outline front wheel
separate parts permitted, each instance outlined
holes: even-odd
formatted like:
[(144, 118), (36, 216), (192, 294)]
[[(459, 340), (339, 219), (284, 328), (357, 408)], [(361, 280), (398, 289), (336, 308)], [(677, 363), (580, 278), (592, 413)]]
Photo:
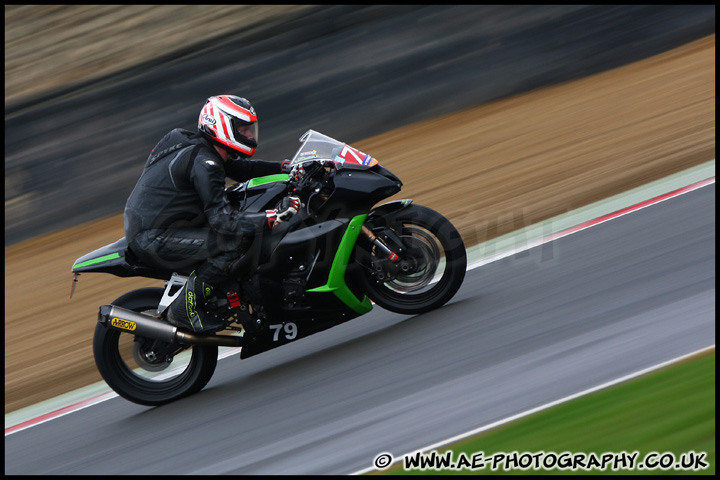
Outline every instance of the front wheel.
[[(96, 327), (93, 342), (93, 348), (96, 365), (103, 378), (113, 390), (126, 399), (138, 404), (152, 406), (161, 405), (198, 392), (208, 383), (216, 368), (218, 352), (218, 346), (193, 346), (170, 344), (105, 327), (98, 323)], [(163, 288), (144, 288), (129, 292), (112, 302), (114, 305), (138, 312), (154, 313), (162, 297)]]
[(360, 254), (356, 256), (363, 269), (359, 277), (362, 290), (378, 305), (393, 312), (404, 314), (419, 314), (442, 306), (456, 294), (464, 279), (467, 263), (467, 255), (461, 236), (449, 220), (434, 210), (423, 206), (412, 204), (379, 220), (389, 229), (402, 244), (403, 251), (398, 262), (393, 262), (377, 247), (368, 243), (359, 244)]

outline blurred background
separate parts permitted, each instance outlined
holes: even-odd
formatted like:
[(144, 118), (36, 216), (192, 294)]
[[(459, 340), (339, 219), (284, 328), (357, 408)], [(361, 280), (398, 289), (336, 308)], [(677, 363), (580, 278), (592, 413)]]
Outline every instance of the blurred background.
[[(443, 213), (457, 226), (469, 246), (511, 229), (542, 220), (715, 158), (715, 6), (658, 6), (377, 6), (185, 5), (181, 6), (5, 5), (5, 334), (6, 413), (99, 380), (92, 358), (91, 341), (98, 306), (138, 286), (158, 285), (154, 281), (83, 275), (74, 298), (69, 301), (70, 269), (76, 258), (122, 237), (122, 210), (153, 146), (172, 127), (193, 129), (207, 96), (226, 93), (248, 97), (258, 112), (261, 134), (257, 158), (277, 161), (294, 155), (299, 137), (310, 128), (352, 144), (376, 157), (405, 182), (402, 194)], [(50, 335), (32, 336), (31, 331), (54, 332)]]
[(197, 6), (27, 6), (5, 6), (5, 246), (107, 215), (120, 213), (150, 150), (166, 131), (176, 127), (195, 129), (197, 114), (208, 96), (230, 92), (250, 99), (258, 112), (262, 133), (257, 159), (279, 160), (294, 154), (299, 136), (309, 127), (350, 143), (426, 119), (549, 85), (576, 79), (654, 55), (715, 32), (714, 6)]

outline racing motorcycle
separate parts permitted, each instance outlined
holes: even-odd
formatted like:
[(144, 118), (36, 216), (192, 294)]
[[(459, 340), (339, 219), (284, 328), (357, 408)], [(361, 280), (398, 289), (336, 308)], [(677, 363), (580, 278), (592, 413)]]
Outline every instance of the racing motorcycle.
[(261, 212), (276, 207), (288, 194), (302, 198), (301, 211), (253, 243), (249, 275), (223, 286), (215, 304), (226, 319), (226, 329), (211, 333), (196, 333), (170, 324), (165, 319), (169, 305), (180, 293), (191, 271), (162, 271), (142, 263), (129, 248), (125, 237), (77, 259), (73, 266), (73, 292), (80, 273), (101, 272), (123, 277), (142, 276), (165, 281), (164, 287), (141, 288), (129, 292), (100, 308), (93, 339), (94, 362), (107, 385), (127, 400), (150, 407), (167, 403), (200, 391), (215, 373), (219, 347), (240, 347), (241, 360), (333, 327), (369, 312), (375, 304), (390, 311), (406, 315), (419, 314), (440, 307), (454, 296), (464, 280), (467, 260), (465, 246), (456, 228), (442, 215), (407, 198), (375, 205), (401, 191), (402, 181), (370, 155), (311, 129), (300, 138), (301, 145), (288, 165), (286, 173), (257, 178), (225, 187), (232, 206), (248, 212)]

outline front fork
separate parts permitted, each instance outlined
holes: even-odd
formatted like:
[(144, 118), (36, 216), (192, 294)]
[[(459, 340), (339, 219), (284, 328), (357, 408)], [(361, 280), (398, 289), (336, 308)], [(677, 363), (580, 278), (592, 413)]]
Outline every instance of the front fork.
[(371, 260), (371, 265), (372, 275), (379, 281), (386, 281), (395, 279), (399, 273), (407, 274), (412, 273), (417, 269), (417, 262), (408, 253), (404, 247), (402, 241), (390, 228), (380, 227), (377, 234), (363, 224), (361, 232), (376, 249), (377, 254), (375, 260)]
[[(388, 259), (393, 263), (396, 263), (400, 258), (398, 254), (386, 245), (384, 241), (379, 238), (364, 224), (361, 231), (372, 244)], [(387, 232), (384, 237), (386, 241), (388, 239)], [(402, 254), (402, 246), (398, 249)]]

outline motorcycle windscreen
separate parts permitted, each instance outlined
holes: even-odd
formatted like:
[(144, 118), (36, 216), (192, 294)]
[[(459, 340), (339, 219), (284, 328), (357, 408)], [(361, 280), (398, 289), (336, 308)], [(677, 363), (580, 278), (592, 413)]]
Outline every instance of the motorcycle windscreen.
[(358, 166), (371, 167), (379, 163), (375, 158), (356, 149), (345, 143), (336, 140), (323, 134), (309, 129), (300, 139), (303, 144), (292, 159), (291, 164), (293, 165), (315, 160), (326, 161), (333, 161), (339, 168), (343, 166)]

